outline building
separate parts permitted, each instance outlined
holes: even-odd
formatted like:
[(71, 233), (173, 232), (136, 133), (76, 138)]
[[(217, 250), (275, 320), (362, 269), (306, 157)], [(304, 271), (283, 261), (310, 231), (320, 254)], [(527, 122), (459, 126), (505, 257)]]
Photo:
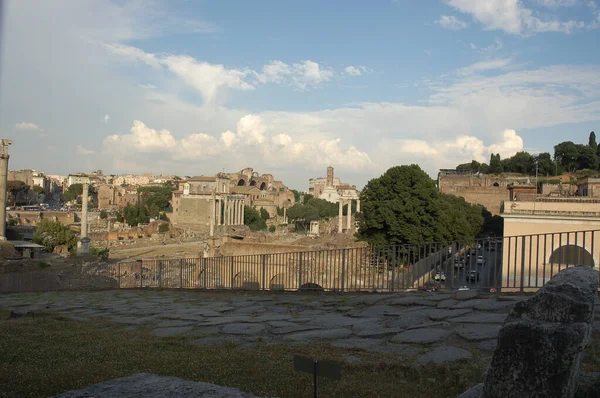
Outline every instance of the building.
[(7, 180), (10, 181), (20, 181), (24, 182), (27, 186), (33, 187), (34, 183), (33, 178), (35, 170), (28, 169), (26, 170), (9, 170)]
[(113, 179), (113, 184), (118, 185), (127, 185), (140, 186), (147, 185), (156, 178), (144, 175), (124, 175), (122, 176), (118, 176)]
[(74, 184), (90, 184), (90, 178), (86, 175), (79, 174), (75, 175), (69, 174), (66, 179), (66, 188), (67, 188)]
[(172, 202), (173, 212), (170, 216), (171, 222), (179, 226), (190, 228), (213, 236), (215, 232), (224, 232), (228, 227), (244, 225), (244, 196), (230, 193), (230, 178), (222, 172), (216, 176), (199, 176), (190, 178), (179, 183), (179, 190), (172, 192)]
[(99, 209), (116, 209), (125, 207), (129, 204), (134, 205), (138, 203), (137, 187), (125, 187), (117, 185), (107, 184), (98, 185), (98, 205)]
[(600, 178), (585, 178), (580, 180), (579, 179), (577, 190), (578, 196), (591, 197), (600, 197)]
[(325, 177), (313, 178), (309, 179), (309, 194), (313, 195), (313, 197), (326, 200), (332, 203), (338, 203), (342, 197), (346, 199), (359, 200), (359, 193), (355, 186), (343, 183), (334, 174), (334, 168), (330, 166), (327, 169), (327, 176)]

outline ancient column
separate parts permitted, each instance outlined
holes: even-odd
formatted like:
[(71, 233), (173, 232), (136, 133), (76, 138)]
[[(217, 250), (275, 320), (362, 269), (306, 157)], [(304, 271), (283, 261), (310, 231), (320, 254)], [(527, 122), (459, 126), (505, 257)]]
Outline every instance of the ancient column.
[(360, 199), (357, 199), (356, 209), (356, 213), (359, 213), (360, 211)]
[(341, 233), (343, 230), (343, 200), (341, 197), (339, 200), (339, 206), (338, 225), (338, 233)]
[(224, 200), (223, 211), (223, 225), (228, 226), (230, 223), (228, 219), (228, 201), (226, 196)]
[(347, 230), (350, 231), (351, 227), (351, 209), (352, 199), (349, 199), (348, 201), (347, 214)]
[(222, 203), (221, 199), (218, 199), (217, 202), (217, 208), (216, 223), (217, 225), (221, 225), (222, 223), (221, 214), (222, 216), (222, 210), (221, 212), (222, 207)]
[(214, 233), (215, 213), (216, 201), (214, 197), (210, 199), (210, 205), (209, 226), (209, 236), (213, 237)]
[(284, 207), (283, 216), (283, 223), (286, 224), (287, 224), (287, 209), (288, 208)]
[(77, 255), (85, 255), (89, 254), (90, 241), (87, 237), (88, 229), (88, 206), (89, 188), (89, 184), (85, 183), (81, 185), (83, 189), (82, 196), (82, 207), (81, 224), (81, 228), (80, 239), (77, 246)]
[(0, 142), (0, 240), (6, 240), (6, 233), (5, 229), (6, 217), (7, 188), (8, 166), (9, 157), (8, 150), (8, 146), (12, 144), (12, 140), (5, 139), (1, 139)]
[(240, 200), (239, 203), (240, 212), (239, 213), (239, 225), (243, 225), (244, 223), (244, 205), (243, 201)]

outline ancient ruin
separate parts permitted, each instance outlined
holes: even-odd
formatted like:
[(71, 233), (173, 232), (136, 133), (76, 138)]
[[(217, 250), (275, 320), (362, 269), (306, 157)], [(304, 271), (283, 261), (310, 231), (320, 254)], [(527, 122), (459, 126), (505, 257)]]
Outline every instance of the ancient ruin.
[(6, 218), (6, 202), (7, 194), (8, 172), (8, 162), (10, 157), (8, 151), (8, 146), (12, 144), (12, 141), (7, 139), (1, 139), (0, 142), (0, 221), (0, 240), (6, 240), (5, 222)]

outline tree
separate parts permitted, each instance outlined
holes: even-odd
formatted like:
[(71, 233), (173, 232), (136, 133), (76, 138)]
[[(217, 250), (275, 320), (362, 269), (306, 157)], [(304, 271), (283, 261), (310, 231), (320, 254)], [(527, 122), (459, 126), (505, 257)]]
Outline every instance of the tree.
[(572, 172), (576, 170), (578, 166), (580, 155), (577, 146), (573, 142), (569, 141), (565, 141), (560, 143), (554, 147), (555, 153), (555, 159), (557, 159), (559, 165), (561, 165), (566, 171)]
[(267, 210), (263, 208), (261, 208), (260, 211), (260, 217), (264, 220), (266, 221), (267, 220), (271, 217), (270, 216)]
[[(76, 199), (83, 194), (83, 185), (79, 183), (75, 184), (71, 184), (63, 193), (63, 197), (65, 201), (71, 201)], [(96, 188), (91, 184), (88, 189), (89, 195), (96, 195), (97, 193)]]
[(598, 146), (596, 141), (596, 137), (594, 131), (590, 132), (588, 140), (588, 145), (596, 154), (598, 151)]
[(493, 152), (490, 157), (490, 160), (488, 172), (492, 174), (499, 174), (503, 172), (503, 168), (502, 163), (500, 158), (500, 154), (498, 154), (494, 155)]
[(474, 239), (483, 223), (483, 218), (478, 208), (465, 202), (464, 199), (439, 193), (433, 180), (418, 165), (392, 167), (380, 177), (370, 180), (361, 194), (361, 212), (358, 216), (359, 230), (357, 237), (372, 244), (378, 245), (391, 244), (417, 244), (458, 240), (468, 241)]
[(108, 215), (106, 211), (105, 210), (101, 210), (99, 215), (100, 219), (107, 219), (108, 217)]
[(67, 245), (69, 252), (76, 247), (77, 239), (73, 231), (72, 231), (58, 221), (53, 221), (46, 219), (42, 219), (36, 226), (34, 234), (34, 242), (44, 246), (48, 252), (52, 252), (57, 245)]
[(309, 204), (296, 204), (287, 210), (287, 215), (290, 221), (296, 224), (296, 228), (299, 230), (303, 230), (308, 231), (310, 222), (319, 219), (319, 210), (313, 206)]
[(251, 230), (254, 231), (266, 230), (267, 228), (265, 221), (261, 216), (259, 211), (255, 208), (250, 206), (244, 206), (244, 224), (250, 227)]
[(538, 174), (546, 176), (555, 175), (555, 165), (549, 152), (545, 152), (541, 153), (537, 156), (538, 168)]
[(505, 159), (504, 167), (504, 171), (508, 172), (517, 173), (530, 174), (535, 173), (535, 162), (533, 156), (527, 152), (521, 151), (509, 158)]
[(123, 208), (122, 213), (117, 213), (117, 222), (121, 217), (129, 226), (136, 226), (139, 224), (144, 224), (149, 222), (150, 218), (143, 204), (138, 203), (137, 205), (128, 204)]
[(595, 150), (589, 146), (581, 145), (576, 145), (578, 153), (577, 164), (577, 170), (588, 169), (597, 170), (599, 165), (599, 160)]
[(170, 204), (172, 197), (172, 191), (175, 189), (171, 186), (153, 186), (149, 187), (141, 187), (137, 189), (139, 198), (138, 202), (142, 204), (146, 207), (149, 216), (153, 218), (158, 218), (160, 213), (161, 212), (172, 211)]

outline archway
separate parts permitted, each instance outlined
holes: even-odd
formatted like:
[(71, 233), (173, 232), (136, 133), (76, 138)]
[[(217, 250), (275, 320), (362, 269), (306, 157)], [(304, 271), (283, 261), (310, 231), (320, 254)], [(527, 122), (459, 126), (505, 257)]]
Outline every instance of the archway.
[(322, 291), (324, 290), (320, 285), (315, 283), (309, 282), (310, 283), (305, 283), (300, 286), (300, 291)]
[(250, 272), (242, 271), (235, 275), (234, 280), (234, 289), (253, 290), (259, 290), (260, 286), (258, 281), (254, 275), (254, 274)]
[(267, 187), (266, 183), (264, 182), (260, 185), (260, 189), (261, 191), (266, 189)]
[(568, 244), (560, 247), (553, 251), (549, 259), (550, 264), (571, 265), (586, 265), (592, 267), (596, 266), (592, 254), (588, 251), (580, 246)]
[(240, 186), (244, 186), (246, 185), (246, 181), (243, 179), (241, 179), (239, 180), (237, 185)]
[(281, 291), (285, 290), (285, 283), (287, 279), (287, 278), (286, 274), (278, 274), (274, 276), (273, 276), (269, 282), (269, 290), (276, 291)]
[(256, 181), (254, 180), (252, 180), (249, 185), (252, 186), (256, 186)]
[(495, 187), (499, 187), (499, 183), (497, 182), (496, 182), (492, 185)]

